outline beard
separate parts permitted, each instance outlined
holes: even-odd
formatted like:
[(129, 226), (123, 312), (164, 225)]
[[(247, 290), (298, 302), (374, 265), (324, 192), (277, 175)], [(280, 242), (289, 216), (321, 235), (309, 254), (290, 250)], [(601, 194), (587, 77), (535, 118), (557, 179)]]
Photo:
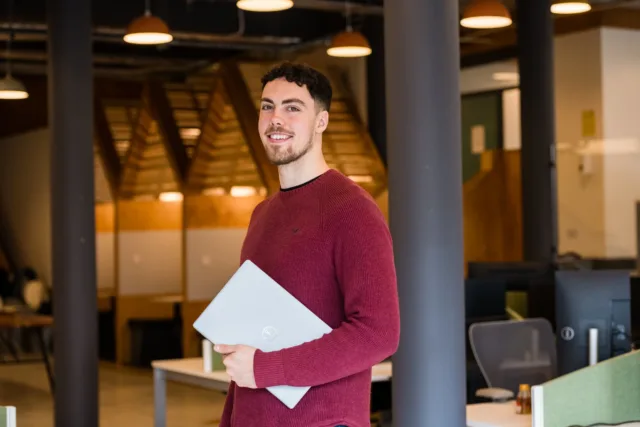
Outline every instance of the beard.
[[(311, 150), (313, 143), (312, 137), (310, 137), (303, 147), (297, 150), (294, 143), (288, 144), (285, 146), (271, 144), (267, 142), (265, 145), (266, 153), (271, 163), (277, 166), (283, 166), (295, 162)], [(272, 129), (270, 128), (267, 133), (273, 131), (277, 132), (281, 130), (277, 129)]]

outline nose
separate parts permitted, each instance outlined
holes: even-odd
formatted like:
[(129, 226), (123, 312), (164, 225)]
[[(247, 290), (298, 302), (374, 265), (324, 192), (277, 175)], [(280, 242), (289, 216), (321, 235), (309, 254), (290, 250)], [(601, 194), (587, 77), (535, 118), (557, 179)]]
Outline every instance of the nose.
[(271, 117), (271, 122), (273, 126), (282, 126), (284, 122), (283, 121), (281, 117), (277, 114), (273, 114), (272, 119)]

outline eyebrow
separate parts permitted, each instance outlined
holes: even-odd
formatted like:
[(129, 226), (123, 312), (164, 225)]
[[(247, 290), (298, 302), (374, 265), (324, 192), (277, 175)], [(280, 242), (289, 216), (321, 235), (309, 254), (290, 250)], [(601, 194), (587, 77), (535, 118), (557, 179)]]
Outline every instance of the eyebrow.
[[(287, 104), (296, 103), (305, 106), (305, 104), (301, 99), (297, 98), (289, 98), (282, 101), (282, 104)], [(274, 101), (269, 98), (263, 98), (262, 97), (261, 102), (272, 103), (270, 104), (275, 104)]]

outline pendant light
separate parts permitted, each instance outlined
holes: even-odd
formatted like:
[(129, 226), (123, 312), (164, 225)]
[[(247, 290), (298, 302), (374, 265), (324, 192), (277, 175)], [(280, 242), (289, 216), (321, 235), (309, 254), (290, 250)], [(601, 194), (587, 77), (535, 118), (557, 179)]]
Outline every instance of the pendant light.
[(26, 99), (29, 95), (24, 85), (18, 80), (12, 77), (11, 68), (11, 46), (14, 36), (14, 32), (12, 26), (13, 19), (12, 14), (13, 4), (13, 0), (10, 0), (9, 5), (9, 37), (7, 43), (7, 51), (6, 74), (4, 79), (0, 80), (0, 99), (13, 100), (22, 99)]
[(588, 1), (584, 0), (554, 0), (551, 6), (551, 12), (555, 14), (576, 14), (583, 13), (587, 12), (591, 10), (591, 6)]
[(367, 56), (371, 54), (372, 50), (366, 38), (359, 32), (353, 30), (351, 23), (351, 17), (349, 0), (346, 0), (346, 15), (347, 23), (346, 30), (333, 37), (330, 47), (327, 50), (327, 55), (335, 57), (348, 57), (350, 58)]
[(10, 71), (9, 72), (10, 67), (8, 65), (6, 76), (0, 82), (0, 99), (11, 100), (25, 99), (29, 97), (29, 95), (24, 85), (18, 80), (12, 77)]
[[(468, 28), (479, 29), (501, 28), (506, 27), (512, 24), (512, 20), (509, 12), (505, 6), (498, 0), (471, 0), (464, 10), (463, 16), (460, 22), (461, 26)], [(532, 0), (536, 2), (541, 0)]]
[(236, 4), (238, 8), (246, 11), (259, 12), (273, 12), (285, 10), (289, 9), (293, 7), (293, 0), (238, 0)]
[(133, 20), (128, 27), (124, 37), (124, 41), (131, 44), (148, 45), (156, 45), (170, 43), (174, 37), (170, 34), (169, 29), (165, 22), (161, 19), (151, 15), (149, 1), (151, 0), (146, 0), (146, 6), (144, 15)]

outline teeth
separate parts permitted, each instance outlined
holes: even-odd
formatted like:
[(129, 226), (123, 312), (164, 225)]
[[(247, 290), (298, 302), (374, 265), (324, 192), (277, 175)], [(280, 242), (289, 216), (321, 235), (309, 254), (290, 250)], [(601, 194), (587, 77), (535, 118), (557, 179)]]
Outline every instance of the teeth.
[(284, 140), (289, 138), (289, 136), (287, 135), (277, 134), (273, 134), (269, 136), (271, 137), (269, 138), (276, 140)]

